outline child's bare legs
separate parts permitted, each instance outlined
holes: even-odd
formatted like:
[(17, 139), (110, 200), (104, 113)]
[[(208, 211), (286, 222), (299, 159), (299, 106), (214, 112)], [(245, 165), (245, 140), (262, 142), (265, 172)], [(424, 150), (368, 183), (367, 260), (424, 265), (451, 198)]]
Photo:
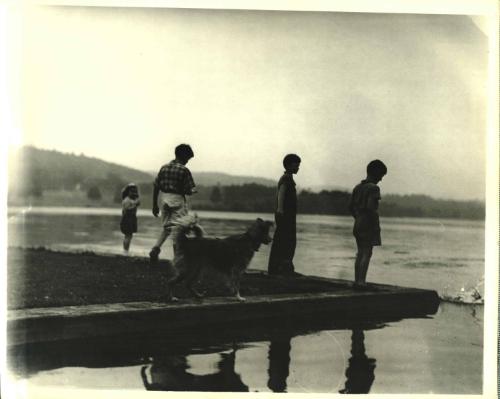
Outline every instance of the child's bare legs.
[(372, 245), (364, 245), (358, 242), (358, 250), (355, 262), (355, 284), (362, 285), (366, 284), (366, 278), (369, 264), (372, 254)]
[(360, 263), (360, 273), (361, 283), (365, 284), (366, 282), (366, 278), (368, 269), (372, 254), (372, 247), (370, 246), (363, 249), (363, 256)]
[(124, 235), (123, 246), (124, 251), (128, 251), (130, 247), (130, 245), (132, 238), (133, 235), (132, 234)]
[(161, 231), (159, 236), (154, 246), (160, 248), (169, 236), (171, 232), (171, 228), (169, 227), (164, 227)]
[(159, 258), (160, 249), (162, 245), (171, 233), (171, 228), (163, 227), (157, 240), (155, 244), (152, 248), (149, 254), (150, 258), (150, 262), (153, 264), (158, 262)]
[[(151, 263), (156, 263), (158, 260), (161, 249), (160, 249), (163, 244), (172, 232), (173, 226), (171, 222), (183, 216), (187, 215), (188, 212), (185, 203), (183, 206), (175, 207), (170, 207), (166, 205), (163, 205), (162, 212), (163, 227), (157, 240), (155, 244), (152, 248), (149, 254)], [(174, 256), (175, 254), (175, 242), (174, 244)]]

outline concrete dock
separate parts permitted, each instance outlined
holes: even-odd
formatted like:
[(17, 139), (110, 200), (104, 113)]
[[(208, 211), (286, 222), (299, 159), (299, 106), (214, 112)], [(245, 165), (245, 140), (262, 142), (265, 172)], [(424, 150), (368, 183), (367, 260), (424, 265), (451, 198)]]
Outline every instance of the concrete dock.
[(211, 297), (201, 300), (185, 299), (172, 303), (148, 302), (138, 302), (9, 310), (7, 314), (7, 332), (8, 346), (91, 338), (118, 336), (125, 334), (143, 334), (151, 332), (169, 332), (186, 330), (195, 326), (199, 329), (238, 323), (248, 323), (249, 329), (254, 323), (265, 324), (266, 320), (289, 322), (295, 318), (350, 320), (358, 318), (388, 318), (423, 317), (434, 314), (439, 306), (439, 297), (435, 291), (378, 284), (371, 284), (369, 289), (361, 291), (353, 290), (351, 281), (304, 276), (298, 278), (310, 284), (316, 281), (329, 287), (322, 292), (247, 296), (245, 302), (239, 302), (231, 297)]

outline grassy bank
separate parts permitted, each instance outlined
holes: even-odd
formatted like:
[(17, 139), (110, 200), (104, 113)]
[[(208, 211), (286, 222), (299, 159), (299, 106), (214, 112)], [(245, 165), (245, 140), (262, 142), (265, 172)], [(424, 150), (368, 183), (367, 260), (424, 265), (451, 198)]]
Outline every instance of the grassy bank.
[[(145, 301), (159, 301), (165, 293), (165, 283), (173, 271), (171, 263), (163, 260), (157, 269), (151, 269), (147, 259), (113, 255), (105, 256), (88, 253), (74, 253), (56, 252), (43, 249), (29, 249), (9, 248), (7, 266), (7, 303), (9, 309), (13, 309), (126, 302)], [(248, 295), (312, 292), (331, 290), (330, 284), (302, 279), (267, 276), (259, 273), (244, 275), (240, 289), (243, 296)], [(199, 287), (210, 296), (225, 296), (230, 294), (223, 277), (216, 274), (207, 274), (200, 279)], [(181, 298), (190, 296), (184, 286), (180, 285), (176, 289), (176, 295)]]

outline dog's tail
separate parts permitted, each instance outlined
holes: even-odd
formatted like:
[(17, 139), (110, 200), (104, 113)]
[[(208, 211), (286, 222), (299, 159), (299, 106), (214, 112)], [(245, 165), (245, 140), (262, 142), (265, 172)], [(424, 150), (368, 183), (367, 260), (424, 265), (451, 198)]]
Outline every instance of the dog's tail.
[(173, 240), (175, 245), (181, 244), (187, 237), (192, 232), (195, 236), (195, 237), (199, 238), (204, 237), (205, 233), (203, 229), (200, 225), (198, 221), (198, 217), (195, 213), (194, 215), (186, 215), (179, 218), (171, 222), (173, 229)]

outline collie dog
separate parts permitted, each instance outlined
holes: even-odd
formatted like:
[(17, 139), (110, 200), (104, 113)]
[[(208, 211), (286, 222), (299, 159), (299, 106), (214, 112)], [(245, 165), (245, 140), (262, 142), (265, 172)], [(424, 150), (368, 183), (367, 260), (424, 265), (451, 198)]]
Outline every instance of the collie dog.
[[(173, 301), (178, 300), (173, 295), (173, 288), (177, 283), (184, 281), (187, 287), (194, 296), (198, 298), (204, 297), (193, 286), (203, 268), (210, 267), (227, 276), (237, 300), (242, 301), (246, 300), (240, 294), (239, 290), (241, 277), (251, 261), (255, 252), (259, 250), (261, 244), (269, 244), (272, 240), (268, 233), (273, 223), (257, 218), (243, 234), (233, 235), (222, 239), (205, 237), (204, 231), (199, 224), (197, 216), (188, 215), (176, 220), (174, 230), (174, 258), (173, 262), (176, 273), (167, 283), (167, 299)], [(194, 237), (189, 236), (194, 232)]]

